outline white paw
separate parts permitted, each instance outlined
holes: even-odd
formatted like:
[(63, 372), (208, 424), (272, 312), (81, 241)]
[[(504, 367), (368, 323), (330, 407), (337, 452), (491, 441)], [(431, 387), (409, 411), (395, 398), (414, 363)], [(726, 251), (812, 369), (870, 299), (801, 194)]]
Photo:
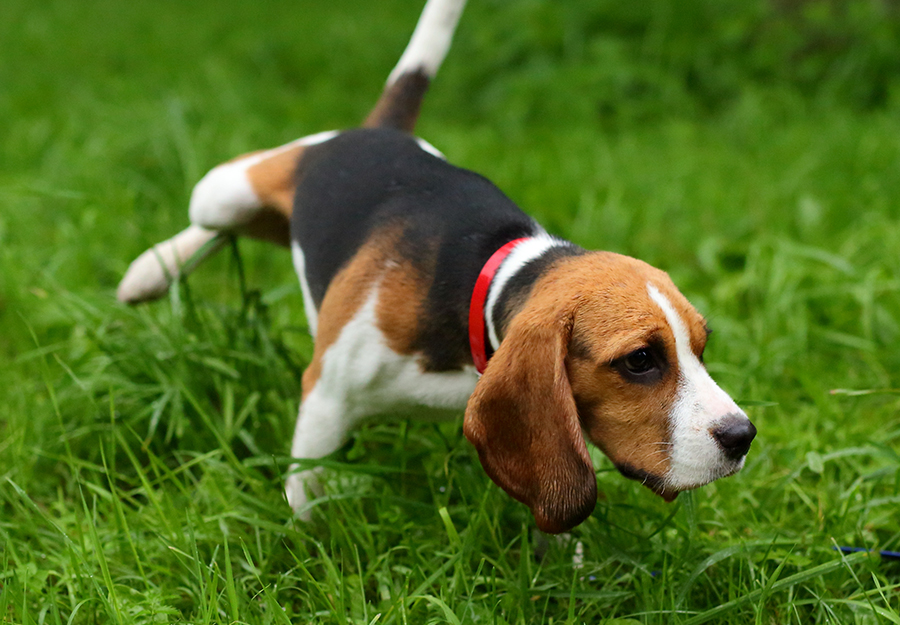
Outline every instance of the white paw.
[(316, 475), (317, 471), (312, 470), (292, 472), (285, 481), (285, 492), (288, 502), (297, 518), (307, 522), (311, 520), (311, 506), (308, 505), (310, 500), (321, 494), (321, 489)]
[(202, 257), (209, 255), (224, 244), (224, 238), (213, 244), (209, 244), (218, 236), (217, 232), (195, 226), (191, 226), (174, 237), (157, 245), (141, 254), (129, 267), (118, 288), (117, 297), (121, 302), (134, 303), (155, 299), (164, 295), (168, 290), (169, 286), (181, 273), (186, 264), (195, 264), (203, 259), (194, 257), (205, 246), (209, 245)]

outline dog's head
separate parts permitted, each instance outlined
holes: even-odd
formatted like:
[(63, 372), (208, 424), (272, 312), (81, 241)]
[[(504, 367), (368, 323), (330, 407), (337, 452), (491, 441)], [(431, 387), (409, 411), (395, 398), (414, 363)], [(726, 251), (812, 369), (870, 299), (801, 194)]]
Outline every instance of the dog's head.
[(707, 373), (702, 358), (709, 331), (700, 315), (663, 272), (633, 258), (598, 251), (560, 261), (537, 281), (521, 311), (510, 321), (504, 337), (467, 405), (464, 433), (476, 447), (485, 470), (508, 493), (530, 507), (541, 530), (553, 533), (564, 531), (585, 520), (596, 504), (596, 478), (584, 441), (584, 434), (599, 447), (625, 476), (639, 480), (667, 500), (740, 469), (756, 431), (744, 413)]

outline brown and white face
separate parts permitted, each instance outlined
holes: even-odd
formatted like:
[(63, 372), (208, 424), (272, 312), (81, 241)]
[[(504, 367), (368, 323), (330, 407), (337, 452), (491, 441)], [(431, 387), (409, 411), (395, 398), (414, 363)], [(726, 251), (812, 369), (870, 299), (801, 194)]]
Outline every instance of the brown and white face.
[(625, 476), (637, 479), (668, 500), (681, 491), (695, 488), (740, 470), (756, 430), (744, 413), (709, 375), (702, 361), (709, 331), (703, 319), (664, 273), (632, 258), (612, 256), (606, 260), (618, 268), (615, 280), (603, 279), (603, 286), (576, 308), (567, 361), (567, 372), (582, 426), (589, 439), (602, 449)]
[(756, 430), (735, 402), (711, 379), (701, 360), (709, 332), (702, 318), (664, 273), (636, 259), (601, 251), (562, 261), (539, 280), (521, 312), (514, 318), (467, 406), (464, 432), (476, 447), (486, 472), (512, 496), (530, 506), (540, 528), (549, 532), (565, 531), (588, 517), (596, 502), (596, 479), (584, 441), (584, 435), (603, 451), (625, 476), (639, 480), (669, 501), (679, 492), (697, 487), (740, 470)]

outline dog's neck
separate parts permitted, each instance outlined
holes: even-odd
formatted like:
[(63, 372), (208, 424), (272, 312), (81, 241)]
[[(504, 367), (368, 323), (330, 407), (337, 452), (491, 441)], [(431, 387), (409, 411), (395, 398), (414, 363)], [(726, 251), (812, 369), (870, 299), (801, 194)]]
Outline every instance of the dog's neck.
[(498, 269), (489, 289), (484, 312), (490, 354), (498, 349), (512, 319), (521, 311), (529, 296), (535, 283), (554, 263), (563, 258), (586, 253), (583, 249), (567, 241), (544, 233), (524, 241), (513, 250)]

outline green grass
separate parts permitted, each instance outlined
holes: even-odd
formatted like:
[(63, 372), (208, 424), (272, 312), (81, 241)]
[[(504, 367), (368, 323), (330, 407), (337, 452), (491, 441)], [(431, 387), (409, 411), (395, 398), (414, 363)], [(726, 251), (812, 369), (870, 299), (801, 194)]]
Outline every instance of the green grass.
[(158, 304), (131, 310), (114, 302), (114, 287), (130, 261), (145, 248), (184, 227), (190, 188), (208, 168), (237, 154), (361, 120), (407, 40), (419, 9), (419, 0), (241, 3), (6, 0), (0, 25), (0, 574), (0, 623), (593, 623), (625, 618), (641, 623), (900, 623), (900, 565), (863, 554), (841, 557), (834, 544), (900, 550), (900, 102), (897, 98), (900, 21), (891, 5), (875, 1), (775, 3), (701, 0), (638, 3), (471, 0), (452, 52), (426, 103), (418, 131), (458, 163), (487, 174), (552, 231), (585, 246), (633, 254), (668, 271), (715, 328), (706, 359), (717, 380), (745, 405), (760, 431), (743, 472), (665, 504), (596, 455), (601, 498), (592, 517), (565, 538), (537, 534), (529, 512), (489, 482), (456, 423), (436, 425), (413, 421), (370, 426), (326, 462), (327, 488), (310, 525), (294, 522), (281, 490), (302, 371), (312, 351), (288, 254), (250, 241), (216, 259)]

